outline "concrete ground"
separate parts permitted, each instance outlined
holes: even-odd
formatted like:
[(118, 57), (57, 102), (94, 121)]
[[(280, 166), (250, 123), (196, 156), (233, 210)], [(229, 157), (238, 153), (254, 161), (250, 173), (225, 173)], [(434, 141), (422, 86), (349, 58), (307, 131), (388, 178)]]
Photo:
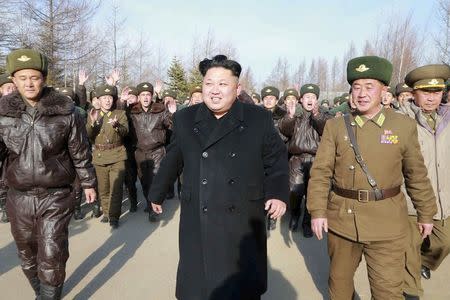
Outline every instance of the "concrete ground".
[[(141, 203), (138, 212), (132, 214), (128, 213), (128, 201), (124, 202), (120, 228), (111, 233), (109, 226), (91, 218), (88, 205), (82, 208), (87, 217), (83, 220), (70, 222), (70, 256), (67, 266), (67, 274), (64, 289), (64, 299), (145, 299), (158, 300), (175, 299), (175, 282), (178, 257), (178, 236), (179, 204), (177, 199), (166, 201), (164, 205), (165, 212), (161, 222), (157, 224), (148, 222)], [(315, 238), (305, 239), (300, 232), (290, 233), (287, 227), (288, 218), (286, 216), (269, 235), (268, 242), (269, 270), (269, 285), (267, 293), (263, 296), (264, 300), (328, 299), (327, 291), (328, 259), (325, 240), (319, 241)], [(0, 224), (0, 299), (35, 299), (32, 290), (21, 271), (15, 245), (10, 232), (9, 224)], [(448, 276), (450, 269), (450, 259), (447, 259), (438, 271), (432, 273), (432, 279), (423, 282), (426, 293), (423, 299), (436, 300), (450, 299), (450, 288)], [(371, 299), (364, 262), (362, 262), (355, 277), (355, 286), (360, 299)]]

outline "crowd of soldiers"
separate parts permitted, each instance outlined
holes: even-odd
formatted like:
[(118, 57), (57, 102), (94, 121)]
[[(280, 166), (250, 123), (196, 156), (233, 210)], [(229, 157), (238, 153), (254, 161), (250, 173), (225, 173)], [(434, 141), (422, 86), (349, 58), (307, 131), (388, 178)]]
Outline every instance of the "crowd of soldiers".
[[(72, 101), (89, 140), (79, 137), (92, 151), (92, 164), (95, 169), (97, 185), (77, 173), (70, 189), (75, 203), (73, 217), (78, 220), (84, 217), (81, 209), (83, 188), (97, 188), (98, 199), (94, 202), (92, 215), (115, 230), (119, 225), (125, 186), (128, 194), (130, 214), (138, 210), (136, 182), (140, 182), (145, 201), (144, 208), (150, 222), (157, 222), (159, 218), (152, 208), (149, 193), (153, 178), (158, 171), (170, 140), (174, 112), (202, 103), (202, 86), (196, 86), (190, 91), (189, 98), (181, 103), (177, 98), (177, 91), (169, 89), (163, 91), (161, 83), (142, 82), (134, 86), (118, 87), (119, 72), (114, 72), (100, 85), (88, 93), (84, 87), (89, 76), (81, 70), (76, 87), (47, 87), (56, 98), (62, 95)], [(390, 76), (370, 72), (378, 68), (390, 68), (383, 62), (379, 63), (369, 60), (356, 63), (353, 73), (364, 74), (383, 83), (385, 87), (382, 96), (382, 111), (371, 119), (381, 129), (394, 112), (416, 120), (419, 144), (434, 192), (437, 213), (431, 207), (425, 212), (418, 195), (419, 185), (414, 186), (414, 169), (406, 170), (395, 179), (405, 192), (409, 209), (411, 233), (406, 258), (404, 275), (389, 274), (399, 278), (406, 299), (418, 299), (423, 293), (419, 276), (428, 279), (450, 251), (450, 232), (447, 220), (450, 213), (450, 188), (442, 182), (447, 179), (450, 162), (448, 144), (450, 140), (449, 84), (450, 68), (445, 65), (429, 65), (412, 70), (401, 84), (389, 88)], [(321, 98), (318, 84), (309, 83), (297, 88), (286, 89), (282, 95), (277, 87), (267, 85), (259, 93), (242, 91), (238, 96), (239, 101), (260, 106), (272, 112), (273, 122), (288, 150), (289, 156), (290, 219), (289, 229), (297, 232), (302, 215), (302, 232), (305, 237), (313, 237), (312, 219), (320, 218), (327, 209), (315, 202), (309, 203), (315, 196), (318, 180), (309, 191), (308, 187), (314, 162), (320, 159), (316, 169), (327, 161), (325, 152), (317, 153), (324, 135), (327, 143), (342, 135), (344, 140), (352, 143), (350, 134), (335, 131), (338, 124), (326, 121), (355, 113), (359, 110), (352, 89), (331, 101)], [(28, 68), (46, 74), (42, 55), (31, 49), (20, 49), (10, 54), (8, 59), (17, 61), (9, 66), (10, 74), (0, 75), (0, 91), (4, 102), (7, 96), (17, 93), (13, 78), (15, 72)], [(15, 159), (14, 138), (3, 139), (10, 153), (3, 162), (0, 186), (1, 222), (10, 220), (16, 241), (26, 239), (14, 233), (17, 217), (13, 209), (6, 210), (8, 187), (13, 186), (16, 194), (19, 189), (15, 186), (8, 171), (8, 164)], [(334, 247), (348, 248), (333, 236), (333, 245), (328, 248), (341, 261), (330, 269), (330, 292), (333, 299), (349, 299), (353, 292), (353, 272), (349, 278), (342, 279), (337, 271), (346, 260)], [(345, 233), (345, 223), (329, 226), (337, 236), (365, 245), (398, 237), (369, 234), (365, 240), (363, 224), (356, 236)], [(366, 174), (363, 164), (353, 157), (348, 165), (348, 173), (330, 174), (322, 177), (343, 176), (364, 181)], [(45, 276), (37, 278), (35, 265), (23, 263), (22, 267), (37, 295), (43, 295), (42, 285), (35, 283), (44, 280)], [(387, 127), (379, 144), (397, 144), (399, 139), (414, 139), (414, 136), (400, 136)], [(354, 198), (338, 178), (324, 195), (331, 189), (336, 197)], [(328, 207), (339, 204), (338, 214), (353, 214), (354, 206), (330, 196)], [(423, 240), (417, 228), (417, 213), (420, 222), (434, 224), (433, 232)], [(361, 203), (372, 201), (370, 192), (357, 186), (356, 200)], [(390, 159), (405, 160), (421, 158), (390, 157), (389, 151), (384, 148), (377, 154), (379, 164), (384, 165), (384, 154)], [(22, 261), (29, 262), (35, 254), (27, 253), (29, 247), (17, 242)], [(393, 299), (389, 294), (377, 293), (378, 283), (370, 281), (375, 299)], [(74, 176), (73, 167), (56, 158), (52, 163)], [(356, 116), (350, 125), (365, 131), (366, 119)], [(393, 191), (384, 189), (385, 196), (375, 202), (396, 196), (399, 192), (396, 186)], [(333, 159), (354, 153), (338, 147)], [(61, 287), (65, 277), (58, 279), (46, 283), (51, 286)], [(272, 231), (276, 226), (276, 221), (269, 218), (267, 227)], [(373, 169), (374, 161), (367, 152), (364, 158)], [(183, 174), (178, 174), (178, 193), (182, 188)], [(74, 153), (81, 151), (82, 145), (70, 146)], [(11, 115), (0, 107), (0, 118)], [(174, 184), (166, 198), (174, 198)], [(375, 145), (359, 145), (363, 150)], [(360, 257), (353, 262), (356, 269)], [(389, 277), (386, 281), (399, 282)], [(363, 142), (358, 134), (358, 144)], [(33, 115), (33, 109), (25, 107)], [(374, 205), (373, 213), (379, 213)]]

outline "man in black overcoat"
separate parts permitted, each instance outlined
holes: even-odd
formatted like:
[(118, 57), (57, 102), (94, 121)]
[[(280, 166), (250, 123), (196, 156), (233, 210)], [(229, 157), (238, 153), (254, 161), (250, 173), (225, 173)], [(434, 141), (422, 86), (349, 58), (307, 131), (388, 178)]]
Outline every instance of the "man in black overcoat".
[(258, 299), (267, 290), (266, 214), (275, 220), (285, 214), (288, 195), (288, 160), (286, 148), (273, 124), (271, 113), (257, 106), (235, 101), (240, 91), (239, 79), (241, 65), (221, 54), (210, 60), (205, 58), (198, 67), (203, 76), (203, 103), (189, 107), (175, 113), (171, 144), (151, 187), (150, 198), (154, 212), (161, 213), (166, 192), (182, 169), (184, 181), (181, 196), (179, 243), (180, 257), (177, 276), (176, 297), (183, 300)]

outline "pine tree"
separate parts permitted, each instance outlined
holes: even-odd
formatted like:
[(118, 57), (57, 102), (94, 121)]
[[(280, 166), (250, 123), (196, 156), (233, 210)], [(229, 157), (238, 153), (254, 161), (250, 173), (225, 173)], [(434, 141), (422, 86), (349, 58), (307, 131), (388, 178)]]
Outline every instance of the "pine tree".
[(169, 86), (170, 89), (176, 90), (178, 95), (178, 99), (184, 99), (188, 95), (189, 91), (188, 83), (186, 79), (186, 73), (182, 64), (180, 60), (176, 57), (174, 57), (168, 70)]

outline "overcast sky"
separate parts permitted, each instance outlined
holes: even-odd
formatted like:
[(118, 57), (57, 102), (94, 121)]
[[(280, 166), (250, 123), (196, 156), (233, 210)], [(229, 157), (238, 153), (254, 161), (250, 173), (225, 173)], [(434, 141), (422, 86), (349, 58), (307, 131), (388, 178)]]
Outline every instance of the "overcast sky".
[[(265, 80), (279, 57), (287, 58), (293, 70), (304, 57), (307, 61), (320, 55), (330, 60), (335, 56), (341, 58), (352, 40), (360, 51), (366, 39), (370, 39), (376, 31), (378, 26), (388, 18), (412, 14), (417, 27), (428, 35), (436, 32), (437, 26), (433, 19), (437, 5), (434, 0), (366, 0), (362, 1), (350, 0), (333, 1), (321, 0), (311, 1), (289, 0), (226, 0), (222, 1), (190, 0), (128, 0), (118, 2), (121, 9), (120, 14), (127, 19), (122, 34), (136, 37), (141, 30), (148, 37), (151, 45), (161, 45), (167, 52), (168, 60), (175, 55), (184, 59), (188, 59), (194, 36), (205, 36), (210, 29), (213, 33), (216, 39), (232, 43), (238, 51), (239, 61), (243, 67), (251, 66), (256, 80), (260, 82)], [(105, 0), (97, 17), (103, 18), (111, 8), (110, 0)]]

